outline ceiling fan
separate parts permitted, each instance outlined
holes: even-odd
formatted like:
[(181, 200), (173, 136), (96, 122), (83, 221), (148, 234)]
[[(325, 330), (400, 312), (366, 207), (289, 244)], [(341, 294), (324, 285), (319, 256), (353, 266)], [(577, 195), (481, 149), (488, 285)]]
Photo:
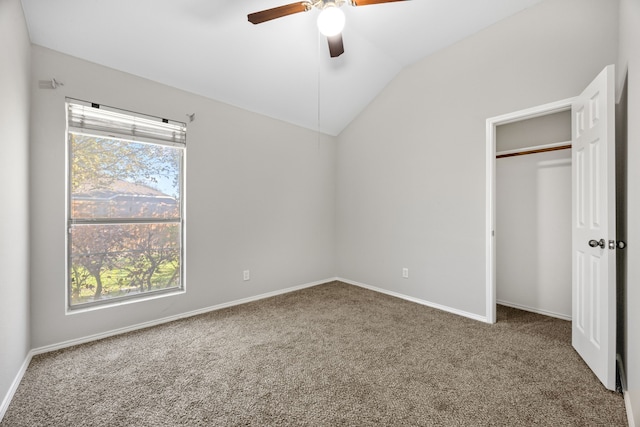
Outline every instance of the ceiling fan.
[(315, 8), (320, 9), (321, 13), (318, 17), (318, 25), (320, 32), (326, 36), (328, 40), (330, 55), (332, 57), (340, 56), (344, 51), (344, 47), (341, 33), (345, 23), (345, 18), (344, 14), (339, 8), (345, 4), (353, 6), (361, 6), (409, 0), (306, 0), (269, 9), (249, 14), (248, 21), (254, 24), (262, 23), (267, 21), (301, 12), (305, 12)]

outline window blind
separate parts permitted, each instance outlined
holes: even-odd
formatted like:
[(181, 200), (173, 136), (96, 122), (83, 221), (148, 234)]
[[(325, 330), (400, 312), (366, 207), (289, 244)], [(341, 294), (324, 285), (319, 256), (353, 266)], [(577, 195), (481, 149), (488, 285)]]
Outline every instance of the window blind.
[(186, 144), (186, 124), (179, 122), (147, 116), (100, 105), (93, 104), (71, 99), (67, 99), (68, 110), (67, 115), (69, 130), (104, 136), (118, 137), (135, 141), (162, 142), (169, 144)]

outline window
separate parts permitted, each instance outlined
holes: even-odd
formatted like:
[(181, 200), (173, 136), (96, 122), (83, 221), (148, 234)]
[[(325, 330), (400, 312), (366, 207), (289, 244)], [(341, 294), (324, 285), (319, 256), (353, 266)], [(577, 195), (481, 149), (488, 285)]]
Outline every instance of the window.
[(175, 292), (183, 289), (184, 194), (183, 183), (186, 140), (186, 125), (74, 100), (67, 99), (68, 193), (67, 244), (67, 296), (69, 308), (79, 308), (166, 292)]

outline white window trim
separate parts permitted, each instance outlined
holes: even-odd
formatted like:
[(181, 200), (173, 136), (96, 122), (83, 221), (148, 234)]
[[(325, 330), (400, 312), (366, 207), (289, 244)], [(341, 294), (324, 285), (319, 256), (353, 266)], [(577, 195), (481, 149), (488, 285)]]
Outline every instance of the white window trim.
[[(66, 191), (65, 218), (65, 315), (76, 314), (101, 309), (108, 308), (184, 294), (186, 290), (186, 156), (186, 124), (106, 106), (91, 103), (67, 97), (65, 104), (67, 116), (66, 125), (65, 140), (65, 185)], [(179, 220), (133, 220), (119, 219), (81, 220), (71, 218), (71, 164), (70, 159), (71, 151), (69, 133), (101, 137), (111, 137), (115, 139), (130, 142), (170, 146), (182, 149), (182, 159), (179, 180), (180, 195)], [(92, 224), (174, 223), (179, 224), (180, 232), (180, 286), (167, 289), (162, 289), (71, 305), (71, 263), (70, 228), (72, 224)], [(157, 140), (147, 135), (128, 135), (124, 132), (109, 132), (108, 130), (74, 125), (70, 125), (69, 112), (70, 104), (81, 105), (87, 108), (95, 108), (139, 119), (138, 123), (143, 122), (153, 128), (154, 122), (173, 130), (183, 131), (183, 136), (179, 138), (166, 138)]]

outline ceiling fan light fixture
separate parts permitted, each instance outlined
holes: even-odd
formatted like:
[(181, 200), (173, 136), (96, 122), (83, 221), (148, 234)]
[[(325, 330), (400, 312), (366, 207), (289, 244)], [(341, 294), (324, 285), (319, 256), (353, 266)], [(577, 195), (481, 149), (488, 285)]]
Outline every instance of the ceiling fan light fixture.
[(318, 17), (317, 24), (320, 32), (327, 37), (335, 36), (341, 33), (345, 25), (345, 21), (346, 21), (344, 13), (341, 9), (332, 5), (328, 6), (323, 9)]

